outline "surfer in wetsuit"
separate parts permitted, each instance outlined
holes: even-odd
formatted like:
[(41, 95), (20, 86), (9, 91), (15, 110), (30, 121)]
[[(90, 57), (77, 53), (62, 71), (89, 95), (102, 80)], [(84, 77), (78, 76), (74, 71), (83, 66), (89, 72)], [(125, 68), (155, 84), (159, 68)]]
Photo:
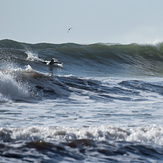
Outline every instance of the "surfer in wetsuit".
[(56, 61), (55, 62), (55, 58), (52, 58), (51, 61), (45, 61), (41, 62), (47, 65), (52, 66), (53, 66), (53, 65), (58, 67), (62, 67), (62, 65), (63, 63)]
[(49, 64), (49, 65), (53, 65), (55, 63), (54, 58), (52, 58)]
[(52, 58), (48, 65), (61, 64), (63, 63), (61, 63), (56, 61), (54, 60), (56, 59)]
[(55, 63), (54, 58), (52, 58), (48, 65), (49, 65), (49, 70), (51, 75), (53, 75), (53, 64)]
[(52, 76), (53, 74), (53, 70), (54, 66), (61, 67), (62, 67), (62, 63), (54, 60), (56, 59), (54, 58), (52, 58), (50, 62), (48, 61), (41, 62), (44, 63), (49, 66), (49, 70), (51, 74)]

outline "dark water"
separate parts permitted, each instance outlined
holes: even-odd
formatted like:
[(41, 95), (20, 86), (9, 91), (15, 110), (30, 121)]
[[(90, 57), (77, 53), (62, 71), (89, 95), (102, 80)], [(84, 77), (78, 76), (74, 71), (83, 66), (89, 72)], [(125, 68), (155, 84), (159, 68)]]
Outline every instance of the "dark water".
[[(21, 43), (9, 40), (0, 40), (0, 130), (0, 162), (105, 162), (162, 162), (163, 158), (163, 128), (162, 124), (163, 114), (162, 108), (163, 92), (163, 44), (151, 45), (146, 45), (130, 44), (126, 45), (114, 44), (103, 44), (81, 45), (71, 43), (63, 44), (50, 44), (46, 43), (34, 44)], [(47, 64), (53, 57), (58, 64), (51, 66)]]

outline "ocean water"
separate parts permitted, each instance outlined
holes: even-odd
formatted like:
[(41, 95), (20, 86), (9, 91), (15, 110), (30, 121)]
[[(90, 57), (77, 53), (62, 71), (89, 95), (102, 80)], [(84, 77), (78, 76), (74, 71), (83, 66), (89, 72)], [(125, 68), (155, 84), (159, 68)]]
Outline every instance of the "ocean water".
[[(50, 44), (46, 43), (34, 44), (22, 43), (10, 40), (1, 40), (0, 43), (0, 162), (5, 163), (14, 162), (18, 163), (39, 162), (47, 163), (58, 162), (144, 162), (163, 162), (163, 43), (152, 45), (148, 45), (130, 44), (126, 45), (116, 44), (102, 44), (80, 45), (71, 43), (63, 44)], [(57, 63), (54, 65), (48, 65), (48, 63), (53, 57)]]

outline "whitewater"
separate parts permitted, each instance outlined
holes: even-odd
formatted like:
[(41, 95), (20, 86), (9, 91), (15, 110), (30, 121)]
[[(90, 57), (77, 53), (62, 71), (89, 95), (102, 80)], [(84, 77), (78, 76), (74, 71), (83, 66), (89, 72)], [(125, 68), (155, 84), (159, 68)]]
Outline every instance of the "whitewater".
[[(87, 45), (73, 44), (75, 43), (55, 44), (43, 43), (33, 44), (18, 42), (11, 40), (1, 40), (0, 43), (0, 162), (4, 163), (15, 162), (43, 162), (47, 163), (56, 162), (141, 162), (162, 162), (163, 160), (163, 94), (163, 43), (154, 44), (104, 44), (100, 43)], [(56, 65), (47, 65), (53, 57), (56, 62)]]

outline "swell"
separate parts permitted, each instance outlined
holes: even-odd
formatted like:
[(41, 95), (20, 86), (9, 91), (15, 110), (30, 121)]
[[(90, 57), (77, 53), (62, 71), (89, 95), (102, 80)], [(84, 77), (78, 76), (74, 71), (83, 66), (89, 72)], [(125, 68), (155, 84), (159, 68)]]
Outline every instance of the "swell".
[[(106, 76), (110, 75), (133, 76), (137, 75), (144, 76), (142, 75), (153, 76), (162, 76), (163, 72), (163, 42), (156, 45), (145, 45), (131, 44), (125, 45), (115, 44), (111, 45), (103, 44), (98, 44), (82, 45), (70, 43), (62, 44), (50, 44), (46, 43), (32, 44), (22, 43), (10, 40), (0, 40), (0, 60), (9, 60), (9, 62), (15, 62), (21, 65), (26, 65), (30, 64), (37, 70), (45, 69), (43, 65), (39, 61), (49, 60), (54, 57), (56, 58), (64, 64), (64, 69), (63, 67), (64, 74), (69, 74), (80, 75), (78, 72), (80, 71), (82, 77), (85, 73), (86, 76)], [(29, 61), (29, 52), (35, 53), (35, 58)]]

